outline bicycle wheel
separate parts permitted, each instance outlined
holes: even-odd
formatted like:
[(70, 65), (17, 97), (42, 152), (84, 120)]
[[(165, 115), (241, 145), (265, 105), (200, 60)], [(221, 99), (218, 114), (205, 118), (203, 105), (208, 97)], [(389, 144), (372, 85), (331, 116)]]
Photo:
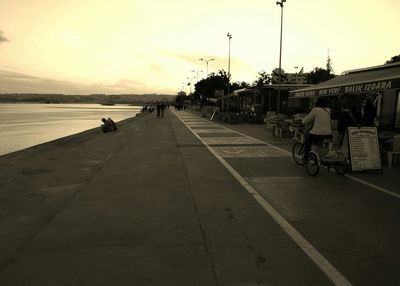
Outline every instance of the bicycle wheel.
[(307, 154), (306, 159), (305, 165), (306, 167), (307, 173), (312, 176), (316, 176), (318, 174), (319, 170), (319, 160), (317, 154), (314, 152), (312, 151)]
[(347, 159), (345, 155), (342, 151), (338, 151), (337, 153), (337, 157), (333, 165), (334, 165), (334, 168), (337, 174), (342, 175), (346, 174), (348, 169)]
[(292, 147), (292, 156), (295, 162), (299, 165), (304, 165), (304, 146), (302, 143), (298, 142), (296, 142)]

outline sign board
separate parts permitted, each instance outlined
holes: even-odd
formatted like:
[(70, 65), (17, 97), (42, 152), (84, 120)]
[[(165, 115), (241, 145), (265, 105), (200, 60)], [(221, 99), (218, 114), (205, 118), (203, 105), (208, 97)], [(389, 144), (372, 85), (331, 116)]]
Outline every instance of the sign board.
[(298, 91), (294, 91), (295, 97), (302, 97), (325, 96), (332, 96), (342, 94), (352, 94), (371, 93), (379, 91), (384, 91), (390, 89), (395, 89), (400, 87), (400, 78), (396, 78), (391, 80), (369, 81), (371, 82), (362, 83), (348, 84), (330, 88), (310, 88), (310, 90)]
[(216, 98), (220, 97), (221, 99), (224, 95), (224, 90), (222, 89), (217, 89), (219, 90), (215, 90), (214, 93)]
[(351, 166), (353, 171), (374, 170), (382, 169), (381, 163), (379, 142), (378, 137), (378, 132), (376, 127), (348, 127), (348, 135), (350, 151)]

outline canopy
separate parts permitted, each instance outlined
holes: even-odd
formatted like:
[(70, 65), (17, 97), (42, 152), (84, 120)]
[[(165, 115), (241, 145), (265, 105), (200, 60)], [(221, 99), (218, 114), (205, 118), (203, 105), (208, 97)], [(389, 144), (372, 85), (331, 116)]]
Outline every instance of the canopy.
[(400, 88), (400, 63), (396, 63), (362, 69), (348, 71), (341, 75), (320, 84), (307, 88), (290, 91), (290, 96), (296, 98), (319, 96), (333, 96), (341, 94), (355, 94), (372, 92), (381, 91), (389, 89)]

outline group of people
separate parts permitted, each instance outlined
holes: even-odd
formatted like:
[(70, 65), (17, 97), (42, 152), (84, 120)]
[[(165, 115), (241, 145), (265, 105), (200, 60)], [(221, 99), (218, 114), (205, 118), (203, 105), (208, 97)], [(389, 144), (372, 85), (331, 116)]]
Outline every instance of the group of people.
[(371, 99), (367, 98), (360, 112), (355, 105), (350, 108), (347, 106), (343, 106), (341, 114), (338, 121), (337, 129), (339, 133), (339, 144), (341, 145), (343, 141), (347, 127), (354, 126), (375, 126), (375, 119), (377, 115), (377, 111)]
[[(311, 145), (321, 140), (328, 139), (332, 139), (331, 112), (330, 108), (328, 108), (328, 101), (323, 97), (318, 98), (314, 108), (310, 112), (302, 121), (303, 126), (312, 125), (312, 127), (305, 139), (304, 146), (306, 155), (311, 149)], [(358, 112), (355, 106), (349, 109), (348, 107), (344, 107), (338, 121), (337, 129), (339, 133), (339, 145), (342, 145), (346, 133), (347, 127), (354, 126), (374, 126), (374, 121), (377, 115), (376, 107), (373, 104), (371, 99), (367, 98), (361, 112)]]
[(101, 128), (104, 134), (105, 133), (115, 131), (118, 129), (116, 123), (110, 118), (107, 119), (103, 118), (100, 120), (104, 123), (101, 126)]
[[(156, 106), (157, 114), (157, 118), (162, 118), (164, 117), (164, 113), (167, 106), (164, 102), (160, 103), (159, 101)], [(168, 107), (169, 109), (169, 106)]]

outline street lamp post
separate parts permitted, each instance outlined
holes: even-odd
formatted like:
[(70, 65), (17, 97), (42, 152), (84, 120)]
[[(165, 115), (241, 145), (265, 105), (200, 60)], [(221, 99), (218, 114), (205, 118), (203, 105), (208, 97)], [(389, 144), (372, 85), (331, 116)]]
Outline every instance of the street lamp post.
[(203, 72), (203, 70), (192, 70), (192, 72), (196, 73), (196, 80), (198, 83), (198, 78), (199, 72)]
[(281, 81), (282, 77), (281, 66), (282, 45), (282, 36), (283, 18), (283, 5), (286, 0), (276, 1), (276, 5), (279, 5), (281, 8), (281, 20), (280, 39), (280, 46), (279, 65), (279, 72), (278, 87), (277, 106), (277, 113), (280, 113), (281, 105), (281, 94), (280, 96), (281, 88)]
[(227, 36), (229, 40), (229, 44), (228, 59), (228, 77), (230, 77), (230, 57), (231, 43), (232, 35), (228, 32)]
[[(229, 41), (228, 56), (228, 81), (227, 94), (229, 97), (230, 89), (230, 75), (231, 77), (230, 70), (230, 57), (231, 49), (231, 45), (232, 33), (231, 35), (228, 31), (227, 36)], [(224, 110), (224, 95), (222, 98), (222, 110)]]
[(187, 77), (188, 81), (189, 80), (188, 84), (190, 87), (190, 91), (189, 95), (191, 95), (192, 91), (192, 79), (193, 81), (194, 77)]
[(209, 60), (201, 58), (200, 57), (199, 61), (205, 61), (206, 63), (206, 67), (207, 77), (208, 79), (208, 62), (215, 60), (216, 59), (211, 58), (213, 59), (207, 59)]

